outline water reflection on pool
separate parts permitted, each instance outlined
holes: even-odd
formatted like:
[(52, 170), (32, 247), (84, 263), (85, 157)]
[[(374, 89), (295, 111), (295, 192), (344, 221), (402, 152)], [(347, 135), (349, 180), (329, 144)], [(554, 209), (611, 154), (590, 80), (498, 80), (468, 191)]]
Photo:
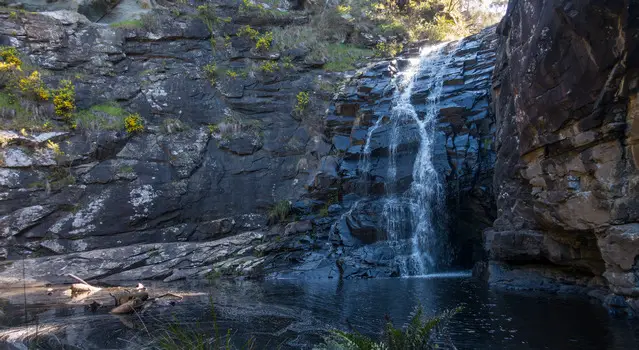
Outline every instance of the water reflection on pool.
[[(174, 306), (168, 305), (151, 308), (141, 315), (115, 317), (104, 310), (93, 313), (78, 305), (64, 305), (60, 299), (48, 301), (40, 296), (41, 303), (30, 302), (28, 313), (37, 316), (39, 328), (54, 327), (58, 341), (86, 349), (121, 348), (139, 348), (149, 343), (149, 335), (154, 335), (169, 322), (177, 321), (190, 329), (212, 329), (211, 300), (221, 329), (233, 328), (235, 342), (241, 344), (252, 336), (260, 348), (309, 349), (320, 340), (326, 330), (333, 328), (353, 329), (365, 334), (380, 334), (386, 314), (398, 325), (403, 324), (416, 305), (422, 305), (427, 314), (432, 315), (460, 305), (464, 308), (453, 320), (449, 328), (455, 345), (459, 349), (639, 349), (639, 321), (611, 318), (602, 307), (584, 298), (530, 293), (525, 294), (490, 290), (484, 284), (469, 278), (467, 273), (426, 275), (421, 278), (350, 280), (316, 280), (214, 281), (209, 283), (147, 284), (153, 294), (168, 291), (192, 293)], [(4, 315), (0, 322), (3, 331), (19, 330), (24, 316), (24, 308), (20, 301), (21, 296), (16, 294), (3, 303)], [(48, 348), (56, 348), (59, 343), (49, 342)], [(0, 289), (0, 300), (8, 293)]]

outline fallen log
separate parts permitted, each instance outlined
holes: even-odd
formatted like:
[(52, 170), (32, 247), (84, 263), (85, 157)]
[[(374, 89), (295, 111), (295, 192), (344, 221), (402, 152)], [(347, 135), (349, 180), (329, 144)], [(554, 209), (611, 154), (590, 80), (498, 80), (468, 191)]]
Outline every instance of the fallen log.
[(114, 299), (115, 306), (123, 305), (130, 301), (135, 299), (139, 299), (142, 301), (146, 301), (149, 297), (148, 293), (144, 291), (137, 291), (133, 292), (129, 291), (123, 291), (115, 293), (110, 294)]
[(77, 293), (94, 292), (100, 291), (102, 288), (96, 287), (93, 286), (88, 283), (82, 279), (72, 274), (67, 275), (82, 283), (75, 283), (71, 285), (71, 289), (73, 293)]
[(136, 310), (140, 308), (144, 305), (144, 301), (138, 298), (137, 298), (130, 300), (118, 306), (111, 310), (111, 313), (116, 314), (126, 314), (135, 312)]

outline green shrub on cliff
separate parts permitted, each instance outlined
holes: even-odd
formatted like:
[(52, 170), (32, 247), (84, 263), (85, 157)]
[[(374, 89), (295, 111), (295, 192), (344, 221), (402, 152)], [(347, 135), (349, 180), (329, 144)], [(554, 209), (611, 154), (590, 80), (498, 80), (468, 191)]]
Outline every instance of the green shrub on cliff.
[(283, 222), (288, 218), (291, 213), (292, 208), (291, 203), (287, 200), (281, 200), (273, 205), (269, 211), (269, 221), (274, 222)]
[(87, 110), (78, 111), (73, 118), (75, 127), (87, 130), (97, 131), (100, 130), (124, 130), (124, 119), (127, 115), (126, 111), (119, 106), (116, 102), (109, 102), (93, 106)]
[(125, 20), (118, 22), (112, 23), (109, 25), (113, 28), (132, 29), (142, 29), (143, 27), (143, 22), (139, 19), (132, 19), (130, 20)]

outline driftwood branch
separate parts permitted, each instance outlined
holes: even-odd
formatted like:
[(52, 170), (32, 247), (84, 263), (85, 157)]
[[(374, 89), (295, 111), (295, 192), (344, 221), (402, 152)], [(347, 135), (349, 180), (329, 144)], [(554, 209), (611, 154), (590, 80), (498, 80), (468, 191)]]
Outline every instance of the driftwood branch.
[(71, 288), (73, 292), (96, 292), (102, 289), (103, 288), (95, 287), (93, 286), (88, 283), (82, 279), (72, 274), (67, 275), (71, 277), (82, 283), (77, 284), (79, 283), (72, 284)]

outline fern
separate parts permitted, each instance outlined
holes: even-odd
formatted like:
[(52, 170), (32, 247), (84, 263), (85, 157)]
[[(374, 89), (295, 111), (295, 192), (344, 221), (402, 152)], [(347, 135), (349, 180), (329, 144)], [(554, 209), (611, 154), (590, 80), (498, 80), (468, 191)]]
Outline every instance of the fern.
[(434, 341), (435, 337), (445, 331), (445, 327), (454, 315), (462, 309), (460, 308), (446, 311), (440, 315), (430, 318), (424, 318), (423, 308), (419, 305), (411, 314), (409, 321), (401, 328), (397, 328), (390, 322), (386, 323), (383, 339), (380, 343), (368, 337), (356, 332), (351, 333), (337, 330), (332, 331), (329, 336), (325, 338), (324, 343), (316, 350), (424, 350), (438, 348)]

